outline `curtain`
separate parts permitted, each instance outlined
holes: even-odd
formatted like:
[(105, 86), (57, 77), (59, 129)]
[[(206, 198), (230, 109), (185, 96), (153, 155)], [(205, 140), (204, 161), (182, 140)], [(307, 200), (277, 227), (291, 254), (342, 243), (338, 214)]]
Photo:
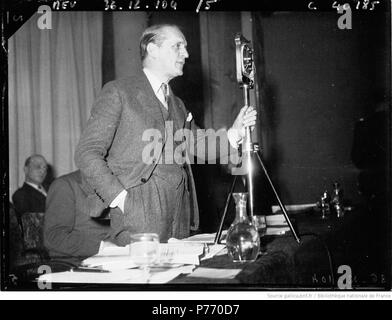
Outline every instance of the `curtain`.
[(35, 15), (20, 28), (8, 41), (9, 124), (9, 186), (10, 196), (24, 182), (24, 174), (23, 170), (25, 159), (32, 154), (38, 153), (43, 155), (51, 166), (55, 177), (76, 170), (73, 159), (74, 151), (82, 129), (88, 118), (92, 104), (102, 85), (101, 67), (102, 45), (102, 12), (52, 12), (52, 29), (41, 30), (37, 26), (38, 14)]
[(129, 76), (133, 74), (135, 70), (141, 70), (142, 67), (140, 59), (139, 44), (140, 37), (144, 29), (147, 27), (148, 19), (146, 12), (120, 12), (105, 12), (103, 15), (103, 39), (102, 72), (102, 78), (103, 84), (113, 80)]
[(228, 128), (233, 122), (243, 104), (242, 92), (239, 88), (236, 78), (235, 49), (234, 39), (237, 32), (241, 31), (241, 14), (237, 12), (200, 12), (200, 26), (202, 66), (203, 74), (205, 78), (203, 91), (204, 95), (204, 127), (218, 129), (224, 127)]
[(114, 48), (115, 78), (121, 78), (133, 74), (134, 70), (141, 70), (141, 65), (139, 47), (139, 40), (143, 31), (147, 26), (147, 12), (113, 12), (113, 31), (114, 35), (113, 40)]

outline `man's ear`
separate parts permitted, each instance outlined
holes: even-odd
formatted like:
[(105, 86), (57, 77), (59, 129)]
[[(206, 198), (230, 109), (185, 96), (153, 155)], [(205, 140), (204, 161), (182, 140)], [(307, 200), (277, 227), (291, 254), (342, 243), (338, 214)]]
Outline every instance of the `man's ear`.
[(24, 166), (24, 172), (27, 177), (27, 175), (29, 170), (27, 166)]
[(158, 53), (158, 48), (160, 47), (154, 43), (150, 42), (147, 46), (146, 51), (147, 49), (148, 56), (153, 57), (151, 58), (156, 58)]

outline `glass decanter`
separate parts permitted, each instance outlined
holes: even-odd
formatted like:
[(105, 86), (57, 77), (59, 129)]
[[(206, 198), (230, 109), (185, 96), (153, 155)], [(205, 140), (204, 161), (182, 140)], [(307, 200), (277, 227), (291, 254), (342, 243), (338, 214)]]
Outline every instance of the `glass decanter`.
[(233, 259), (234, 262), (250, 262), (255, 261), (259, 253), (260, 247), (260, 238), (257, 230), (253, 223), (248, 219), (246, 207), (247, 207), (247, 201), (248, 193), (232, 193), (236, 204), (236, 216), (234, 221), (227, 232), (226, 243), (229, 256)]

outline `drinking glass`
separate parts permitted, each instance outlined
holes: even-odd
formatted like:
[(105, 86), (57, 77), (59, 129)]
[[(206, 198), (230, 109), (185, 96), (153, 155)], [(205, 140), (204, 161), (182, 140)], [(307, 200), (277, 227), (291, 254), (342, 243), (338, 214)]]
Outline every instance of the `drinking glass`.
[(130, 252), (130, 256), (133, 262), (142, 270), (143, 270), (147, 280), (149, 279), (150, 273), (150, 267), (156, 263), (158, 259), (159, 251), (159, 238), (158, 234), (154, 233), (138, 233), (130, 236), (130, 244), (129, 248)]

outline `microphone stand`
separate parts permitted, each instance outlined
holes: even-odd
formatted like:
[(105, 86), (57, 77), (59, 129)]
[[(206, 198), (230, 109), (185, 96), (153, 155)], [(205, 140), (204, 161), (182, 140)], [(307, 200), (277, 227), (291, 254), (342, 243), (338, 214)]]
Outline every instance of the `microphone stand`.
[[(247, 185), (249, 197), (249, 205), (251, 218), (253, 222), (254, 210), (254, 171), (255, 173), (254, 163), (252, 163), (252, 154), (256, 155), (258, 160), (281, 209), (293, 236), (299, 245), (300, 240), (292, 224), (285, 208), (276, 190), (259, 153), (259, 148), (252, 142), (251, 131), (250, 127), (245, 127), (245, 136), (242, 145), (242, 164), (240, 168), (233, 168), (234, 178), (229, 193), (227, 197), (225, 206), (218, 230), (215, 237), (214, 244), (220, 243), (220, 242), (224, 221), (226, 217), (231, 198), (238, 176), (241, 175), (247, 177)], [(244, 106), (249, 107), (249, 91), (253, 86), (254, 71), (253, 58), (253, 52), (249, 45), (249, 41), (244, 38), (238, 33), (235, 38), (236, 46), (237, 80), (243, 89), (244, 102)]]

